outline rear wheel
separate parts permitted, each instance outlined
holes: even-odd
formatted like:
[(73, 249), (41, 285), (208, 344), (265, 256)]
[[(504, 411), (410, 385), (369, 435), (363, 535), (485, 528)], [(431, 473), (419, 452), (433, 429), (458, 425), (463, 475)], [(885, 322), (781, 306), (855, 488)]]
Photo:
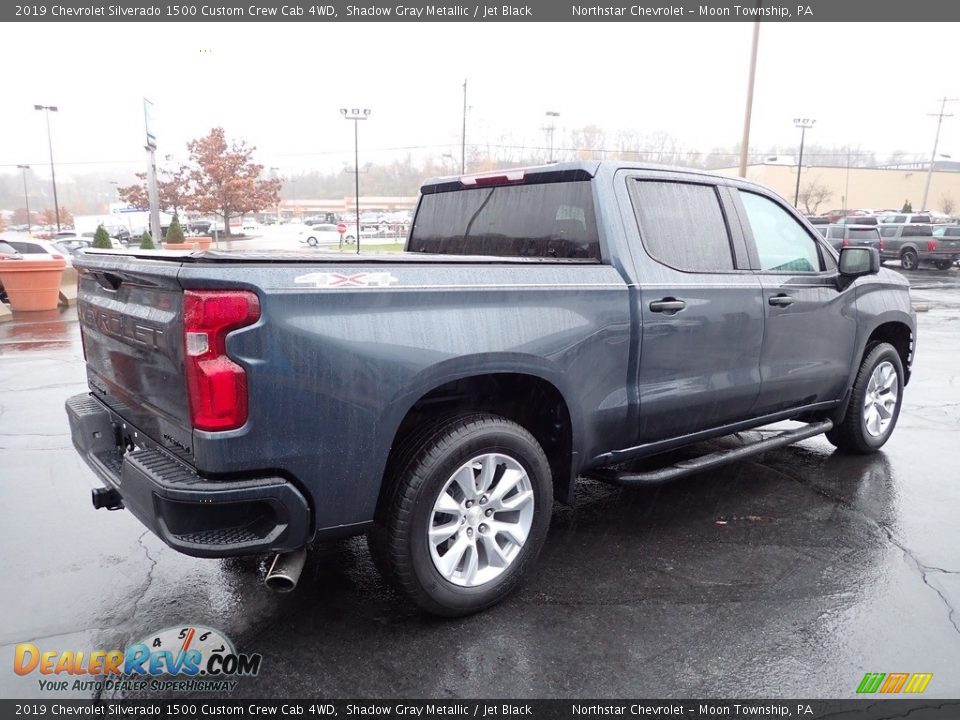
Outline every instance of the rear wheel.
[(367, 538), (376, 563), (396, 586), (423, 610), (446, 617), (471, 614), (497, 603), (515, 588), (539, 554), (546, 536), (552, 510), (552, 482), (548, 460), (536, 440), (523, 427), (496, 415), (480, 414), (450, 418), (415, 440), (393, 475), (390, 495), (384, 498), (375, 527)]
[(346, 235), (344, 239), (347, 244), (352, 244), (356, 241), (353, 235)]
[(936, 260), (935, 263), (935, 267), (939, 270), (946, 270), (950, 269), (953, 265), (953, 260)]
[(911, 249), (907, 249), (902, 252), (900, 257), (902, 268), (906, 270), (914, 270), (918, 267), (919, 261), (916, 251)]
[(317, 238), (313, 237), (309, 237), (307, 240), (308, 245), (312, 247), (316, 247), (318, 243)]
[(903, 381), (903, 367), (898, 351), (889, 343), (879, 343), (868, 352), (859, 369), (845, 417), (839, 424), (826, 434), (828, 441), (841, 450), (862, 453), (871, 453), (883, 446), (894, 430), (899, 414), (902, 401)]

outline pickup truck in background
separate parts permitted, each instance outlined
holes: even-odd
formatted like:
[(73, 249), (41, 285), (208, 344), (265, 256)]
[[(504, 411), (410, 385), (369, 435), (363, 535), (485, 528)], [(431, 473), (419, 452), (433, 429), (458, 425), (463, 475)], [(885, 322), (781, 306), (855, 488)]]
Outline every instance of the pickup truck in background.
[[(171, 547), (200, 558), (277, 553), (266, 582), (277, 589), (293, 589), (311, 542), (365, 533), (377, 566), (401, 591), (428, 612), (452, 616), (478, 611), (504, 598), (528, 571), (545, 542), (554, 501), (569, 502), (582, 475), (625, 486), (655, 485), (823, 433), (839, 450), (866, 453), (879, 449), (894, 431), (913, 359), (916, 329), (906, 279), (881, 265), (874, 247), (833, 248), (784, 200), (756, 184), (723, 176), (616, 162), (561, 164), (425, 182), (403, 254), (358, 256), (244, 251), (88, 253), (78, 257), (80, 322), (90, 391), (66, 402), (74, 445), (105, 486), (93, 490), (94, 507), (126, 508)], [(649, 469), (650, 457), (704, 440), (787, 420), (801, 423), (756, 442)]]
[(960, 257), (960, 237), (951, 237), (934, 234), (934, 226), (929, 224), (884, 224), (879, 227), (880, 237), (880, 252), (882, 260), (899, 260), (904, 270), (917, 270), (922, 263), (929, 263), (941, 270), (949, 269)]

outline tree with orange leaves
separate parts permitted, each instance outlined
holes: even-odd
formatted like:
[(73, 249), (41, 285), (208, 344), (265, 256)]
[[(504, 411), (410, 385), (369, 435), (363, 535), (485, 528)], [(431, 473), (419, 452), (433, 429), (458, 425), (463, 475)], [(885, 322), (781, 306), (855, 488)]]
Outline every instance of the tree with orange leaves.
[(263, 166), (254, 162), (252, 158), (255, 147), (249, 146), (243, 141), (234, 141), (228, 144), (223, 127), (212, 128), (208, 135), (188, 143), (190, 158), (190, 190), (186, 200), (186, 208), (222, 218), (226, 233), (230, 235), (230, 219), (242, 215), (275, 206), (279, 200), (280, 179), (261, 179)]

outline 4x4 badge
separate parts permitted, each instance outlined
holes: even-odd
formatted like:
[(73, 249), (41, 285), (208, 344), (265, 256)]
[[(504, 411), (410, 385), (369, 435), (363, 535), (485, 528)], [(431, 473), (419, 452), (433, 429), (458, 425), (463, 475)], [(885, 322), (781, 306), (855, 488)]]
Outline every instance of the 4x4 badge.
[(351, 274), (318, 272), (296, 277), (293, 281), (299, 285), (310, 285), (316, 287), (380, 287), (394, 285), (400, 281), (389, 272), (366, 272)]

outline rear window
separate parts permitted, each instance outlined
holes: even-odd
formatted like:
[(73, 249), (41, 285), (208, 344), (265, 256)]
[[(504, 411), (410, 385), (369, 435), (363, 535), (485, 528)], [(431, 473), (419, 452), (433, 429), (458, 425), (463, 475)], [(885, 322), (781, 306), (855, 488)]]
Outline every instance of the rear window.
[(902, 234), (902, 237), (919, 237), (932, 236), (932, 226), (916, 225), (918, 226), (904, 226)]
[(876, 230), (858, 229), (851, 229), (849, 232), (849, 239), (866, 240), (875, 240), (879, 238), (879, 234)]
[(915, 223), (930, 223), (933, 221), (929, 215), (912, 215), (909, 221)]
[(590, 181), (497, 186), (426, 194), (422, 196), (407, 244), (407, 252), (432, 253), (454, 255), (487, 255), (505, 257), (534, 257), (566, 259), (600, 259), (599, 240)]

